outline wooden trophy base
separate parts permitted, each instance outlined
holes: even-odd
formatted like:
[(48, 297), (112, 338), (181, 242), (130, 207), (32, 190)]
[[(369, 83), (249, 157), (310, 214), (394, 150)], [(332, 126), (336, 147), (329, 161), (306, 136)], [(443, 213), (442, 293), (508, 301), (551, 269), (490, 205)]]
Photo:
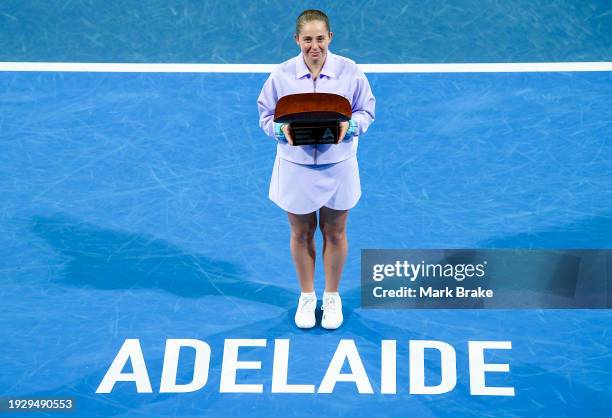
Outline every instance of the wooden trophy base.
[(351, 119), (351, 106), (349, 101), (342, 96), (328, 93), (301, 93), (282, 97), (278, 102), (275, 110), (274, 121), (278, 123), (288, 123), (294, 146), (326, 144), (337, 144), (339, 140), (340, 122), (347, 121)]

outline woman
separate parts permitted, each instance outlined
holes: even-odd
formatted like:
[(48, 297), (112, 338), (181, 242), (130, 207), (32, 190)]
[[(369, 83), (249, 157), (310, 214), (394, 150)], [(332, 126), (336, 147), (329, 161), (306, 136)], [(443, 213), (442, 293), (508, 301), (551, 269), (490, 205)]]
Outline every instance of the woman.
[[(328, 49), (333, 37), (328, 18), (322, 11), (306, 10), (297, 18), (295, 40), (301, 51), (300, 55), (278, 65), (264, 84), (258, 100), (261, 128), (270, 136), (277, 140), (277, 153), (269, 193), (270, 199), (287, 212), (291, 229), (290, 248), (301, 288), (295, 319), (296, 325), (301, 328), (312, 328), (315, 324), (315, 311), (317, 300), (314, 290), (315, 249), (314, 234), (317, 228), (317, 210), (319, 213), (318, 224), (323, 236), (323, 256), (325, 275), (322, 328), (336, 329), (343, 323), (342, 306), (338, 288), (348, 249), (346, 234), (346, 223), (349, 211), (359, 200), (361, 192), (356, 154), (359, 134), (365, 133), (374, 119), (375, 100), (366, 77), (353, 61), (331, 53)], [(331, 93), (342, 95), (352, 103), (352, 119), (348, 122), (341, 122), (340, 142), (336, 144), (293, 146), (288, 125), (273, 123), (273, 117), (277, 101), (285, 95), (310, 92)]]

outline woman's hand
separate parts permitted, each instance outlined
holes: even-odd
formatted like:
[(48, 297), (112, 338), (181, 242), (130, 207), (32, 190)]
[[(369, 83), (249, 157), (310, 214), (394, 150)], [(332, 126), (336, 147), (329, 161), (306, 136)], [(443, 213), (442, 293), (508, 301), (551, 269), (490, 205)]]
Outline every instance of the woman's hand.
[(340, 128), (339, 139), (338, 144), (343, 141), (344, 138), (349, 128), (349, 122), (340, 122)]
[(293, 146), (293, 141), (290, 132), (289, 128), (289, 124), (283, 124), (281, 127), (281, 129), (288, 143)]

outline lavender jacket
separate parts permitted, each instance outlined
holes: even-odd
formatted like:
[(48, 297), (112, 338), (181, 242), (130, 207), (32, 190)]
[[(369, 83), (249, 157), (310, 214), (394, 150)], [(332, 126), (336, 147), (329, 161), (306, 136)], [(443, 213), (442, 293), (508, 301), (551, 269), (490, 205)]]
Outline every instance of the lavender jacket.
[[(263, 87), (257, 102), (260, 116), (259, 124), (267, 135), (277, 140), (277, 155), (286, 160), (301, 164), (326, 164), (339, 162), (356, 155), (358, 146), (358, 136), (367, 131), (375, 116), (375, 99), (365, 75), (353, 61), (344, 57), (333, 54), (328, 50), (325, 62), (318, 78), (313, 80), (301, 54), (278, 65), (272, 72)], [(291, 146), (278, 132), (278, 125), (273, 122), (274, 111), (278, 100), (285, 95), (309, 92), (334, 93), (343, 96), (349, 100), (352, 108), (351, 131), (340, 144), (327, 144), (300, 146)]]

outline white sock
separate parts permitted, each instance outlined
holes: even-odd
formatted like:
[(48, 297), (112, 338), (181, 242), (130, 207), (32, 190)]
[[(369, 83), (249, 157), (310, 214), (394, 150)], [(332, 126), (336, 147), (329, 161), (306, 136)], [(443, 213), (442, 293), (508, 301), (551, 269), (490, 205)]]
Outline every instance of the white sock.
[(331, 296), (339, 296), (339, 292), (330, 292), (324, 291), (323, 297), (326, 298), (324, 297)]
[(314, 297), (312, 298), (316, 299), (316, 294), (313, 290), (313, 292), (301, 292), (300, 297), (309, 296)]

